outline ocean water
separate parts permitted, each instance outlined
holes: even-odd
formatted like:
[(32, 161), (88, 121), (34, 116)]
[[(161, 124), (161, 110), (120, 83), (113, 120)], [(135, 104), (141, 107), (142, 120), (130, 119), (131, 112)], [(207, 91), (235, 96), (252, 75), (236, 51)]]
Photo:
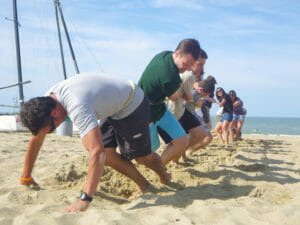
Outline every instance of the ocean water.
[[(279, 135), (300, 135), (300, 118), (293, 118), (271, 117), (246, 117), (242, 130), (242, 133), (247, 134), (258, 134)], [(212, 118), (213, 126), (215, 125), (214, 118)]]

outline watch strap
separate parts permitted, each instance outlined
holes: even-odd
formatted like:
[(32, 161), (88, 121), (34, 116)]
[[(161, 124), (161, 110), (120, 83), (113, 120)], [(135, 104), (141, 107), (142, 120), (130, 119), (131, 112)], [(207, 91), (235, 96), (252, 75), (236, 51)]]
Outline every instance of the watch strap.
[(80, 199), (83, 201), (87, 201), (91, 202), (93, 199), (93, 197), (89, 196), (86, 192), (82, 192), (80, 196)]

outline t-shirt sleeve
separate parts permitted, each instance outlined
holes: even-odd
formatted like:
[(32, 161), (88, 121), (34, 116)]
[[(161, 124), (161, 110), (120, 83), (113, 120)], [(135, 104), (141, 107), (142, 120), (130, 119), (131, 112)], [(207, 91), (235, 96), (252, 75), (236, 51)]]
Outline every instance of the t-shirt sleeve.
[(89, 108), (83, 105), (78, 105), (80, 106), (76, 106), (69, 115), (71, 119), (74, 124), (78, 129), (80, 134), (81, 139), (82, 138), (90, 131), (94, 128), (98, 126), (98, 122), (96, 117), (93, 111)]
[(191, 75), (183, 76), (181, 77), (183, 85), (183, 91), (185, 94), (189, 94), (192, 95), (192, 92), (195, 81), (194, 76), (192, 73)]

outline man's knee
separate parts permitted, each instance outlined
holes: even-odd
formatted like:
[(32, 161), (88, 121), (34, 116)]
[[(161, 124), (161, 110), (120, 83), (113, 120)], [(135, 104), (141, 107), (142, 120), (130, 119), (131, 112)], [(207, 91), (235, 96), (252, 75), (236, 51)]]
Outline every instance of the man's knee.
[(149, 160), (150, 162), (152, 157), (150, 156), (153, 154), (149, 154), (145, 156), (136, 157), (135, 160), (137, 163), (145, 165)]
[(201, 141), (207, 136), (207, 132), (205, 130), (203, 126), (197, 126), (197, 127), (190, 130), (189, 132), (195, 140), (200, 141)]
[(208, 133), (206, 137), (207, 142), (210, 143), (212, 142), (213, 138), (214, 137), (210, 134), (212, 133)]
[(190, 137), (187, 135), (185, 135), (176, 139), (172, 140), (171, 144), (177, 146), (181, 146), (179, 147), (185, 148), (189, 145), (190, 141)]

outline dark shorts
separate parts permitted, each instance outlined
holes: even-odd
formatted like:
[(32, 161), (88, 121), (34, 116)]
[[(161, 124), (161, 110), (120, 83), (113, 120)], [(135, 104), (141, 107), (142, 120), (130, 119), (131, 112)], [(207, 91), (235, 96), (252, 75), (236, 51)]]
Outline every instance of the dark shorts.
[[(186, 109), (185, 108), (184, 114), (181, 116), (179, 120), (178, 120), (185, 131), (186, 133), (193, 128), (198, 127), (196, 126), (201, 126), (201, 124), (197, 118), (190, 112)], [(157, 129), (159, 134), (164, 141), (165, 143), (169, 143), (173, 140), (172, 139), (168, 134), (168, 133), (163, 130), (163, 129), (158, 126)]]
[(203, 114), (203, 119), (205, 123), (208, 123), (210, 120), (209, 108), (204, 105), (202, 105), (201, 108), (201, 110)]
[(122, 158), (129, 160), (133, 159), (137, 157), (145, 156), (151, 153), (150, 131), (149, 127), (150, 107), (149, 102), (147, 97), (145, 95), (144, 99), (138, 108), (127, 117), (119, 120), (114, 120), (109, 117), (100, 121), (100, 129), (102, 133), (103, 144), (105, 148), (111, 147), (115, 147), (119, 146)]

